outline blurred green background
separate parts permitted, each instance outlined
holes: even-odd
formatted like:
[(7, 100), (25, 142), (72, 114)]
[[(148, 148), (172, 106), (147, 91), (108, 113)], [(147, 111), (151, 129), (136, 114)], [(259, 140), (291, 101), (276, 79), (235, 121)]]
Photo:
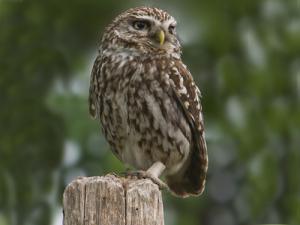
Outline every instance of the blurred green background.
[(104, 27), (119, 13), (131, 7), (144, 5), (160, 7), (171, 13), (178, 20), (178, 32), (183, 44), (183, 59), (190, 69), (202, 91), (209, 158), (209, 171), (206, 190), (202, 196), (197, 198), (179, 199), (164, 193), (166, 225), (238, 225), (277, 223), (300, 224), (300, 14), (300, 0), (235, 0), (219, 1), (213, 0), (129, 1), (76, 0), (72, 1), (0, 0), (0, 225), (61, 225), (62, 215), (61, 205), (63, 188), (75, 177), (101, 175), (114, 171), (123, 171), (124, 167), (112, 154), (101, 133), (99, 123), (89, 118), (87, 99), (90, 73)]

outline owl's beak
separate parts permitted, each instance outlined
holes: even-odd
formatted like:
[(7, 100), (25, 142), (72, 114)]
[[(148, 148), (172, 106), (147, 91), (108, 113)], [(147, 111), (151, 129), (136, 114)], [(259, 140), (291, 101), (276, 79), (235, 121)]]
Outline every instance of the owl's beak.
[(155, 34), (155, 39), (159, 42), (160, 46), (164, 44), (165, 40), (165, 35), (164, 31), (160, 29), (161, 30), (158, 30)]

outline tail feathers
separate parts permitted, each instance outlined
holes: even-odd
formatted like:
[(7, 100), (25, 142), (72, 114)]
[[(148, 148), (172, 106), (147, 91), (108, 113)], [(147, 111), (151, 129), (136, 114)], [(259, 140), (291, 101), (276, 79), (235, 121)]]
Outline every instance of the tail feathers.
[(181, 197), (196, 196), (200, 195), (204, 191), (205, 183), (207, 168), (205, 163), (201, 163), (201, 159), (198, 154), (192, 154), (189, 165), (188, 166), (185, 170), (184, 172), (171, 176), (167, 176), (166, 179), (168, 185), (171, 191), (176, 195)]

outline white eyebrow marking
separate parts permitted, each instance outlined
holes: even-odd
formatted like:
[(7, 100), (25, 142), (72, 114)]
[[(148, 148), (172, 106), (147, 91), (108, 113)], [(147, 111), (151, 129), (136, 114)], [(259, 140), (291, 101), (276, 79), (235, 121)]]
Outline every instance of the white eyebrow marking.
[(169, 20), (161, 22), (162, 21), (157, 20), (154, 18), (150, 16), (146, 16), (147, 15), (143, 16), (135, 16), (136, 19), (147, 20), (148, 20), (152, 22), (157, 26), (160, 25), (164, 27), (166, 29), (172, 24), (176, 26), (177, 24), (178, 23), (174, 20), (175, 19), (171, 17)]
[(177, 24), (177, 22), (172, 18), (170, 19), (166, 21), (165, 20), (163, 24), (168, 26), (172, 24), (172, 25), (176, 26)]
[[(140, 15), (142, 16), (135, 16), (137, 15), (133, 16), (137, 19), (145, 20), (149, 20), (155, 22), (162, 23), (161, 21), (154, 18), (155, 17), (144, 15), (145, 16)], [(170, 18), (169, 20), (163, 21), (163, 23), (167, 23), (170, 24), (174, 23), (176, 26), (176, 20), (175, 22), (174, 18)]]
[(150, 16), (135, 16), (136, 19), (147, 20), (149, 20), (155, 23), (160, 22), (158, 21), (152, 17)]

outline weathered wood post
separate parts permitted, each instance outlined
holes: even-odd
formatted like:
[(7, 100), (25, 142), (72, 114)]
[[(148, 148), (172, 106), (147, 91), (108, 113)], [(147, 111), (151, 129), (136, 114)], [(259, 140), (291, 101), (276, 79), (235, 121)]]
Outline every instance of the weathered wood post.
[(110, 174), (102, 177), (85, 177), (79, 178), (70, 183), (66, 188), (63, 195), (64, 225), (164, 225), (163, 205), (161, 193), (157, 185), (146, 179), (126, 179)]

